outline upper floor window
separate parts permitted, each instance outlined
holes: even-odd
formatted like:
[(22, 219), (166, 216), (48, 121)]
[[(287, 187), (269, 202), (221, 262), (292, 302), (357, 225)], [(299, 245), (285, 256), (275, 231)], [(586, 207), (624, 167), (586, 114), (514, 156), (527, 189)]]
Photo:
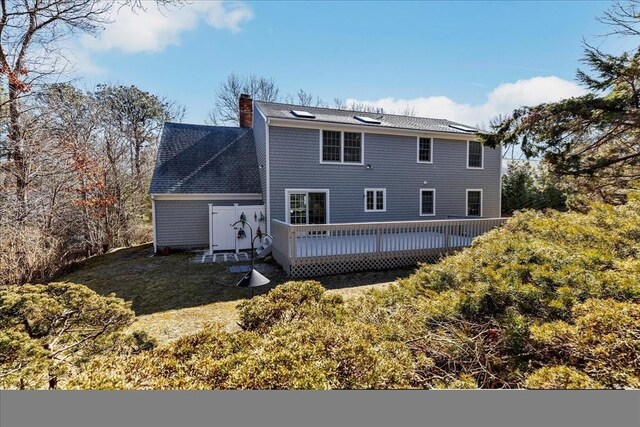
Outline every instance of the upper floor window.
[(420, 163), (432, 163), (432, 139), (428, 138), (418, 137), (418, 149), (417, 147), (418, 156), (417, 161)]
[(322, 162), (341, 162), (341, 132), (337, 131), (322, 131)]
[(363, 137), (362, 133), (321, 130), (321, 162), (332, 163), (363, 164), (363, 146), (362, 141)]
[(467, 168), (474, 168), (483, 169), (483, 147), (481, 143), (476, 141), (467, 141)]
[(386, 211), (386, 189), (382, 188), (375, 189), (371, 188), (367, 188), (365, 191), (365, 212), (382, 212)]

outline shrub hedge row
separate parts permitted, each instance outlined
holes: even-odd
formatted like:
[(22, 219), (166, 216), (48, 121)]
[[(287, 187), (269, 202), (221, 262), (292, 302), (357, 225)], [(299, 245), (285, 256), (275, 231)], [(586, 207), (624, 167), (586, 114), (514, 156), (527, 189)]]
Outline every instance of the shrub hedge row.
[(491, 388), (640, 388), (640, 195), (633, 194), (625, 206), (593, 205), (587, 213), (525, 212), (516, 215), (503, 227), (478, 238), (471, 247), (434, 265), (421, 265), (416, 273), (392, 286), (345, 301), (313, 281), (289, 282), (239, 305), (241, 332), (228, 332), (215, 325), (170, 344), (137, 354), (99, 356), (91, 360), (65, 384), (70, 388), (229, 389)]

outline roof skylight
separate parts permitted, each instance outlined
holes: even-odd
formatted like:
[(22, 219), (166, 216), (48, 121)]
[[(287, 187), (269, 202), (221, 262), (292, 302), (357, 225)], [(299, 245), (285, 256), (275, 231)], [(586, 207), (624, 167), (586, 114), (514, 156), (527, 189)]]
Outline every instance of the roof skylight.
[(291, 115), (292, 113), (295, 117), (302, 118), (314, 119), (316, 117), (313, 114), (306, 111), (300, 110), (291, 110)]
[(381, 121), (373, 118), (362, 116), (354, 116), (354, 118), (362, 122), (369, 124), (381, 124)]
[(468, 127), (463, 125), (455, 124), (449, 124), (449, 127), (456, 129), (461, 131), (474, 133), (478, 132), (478, 130), (473, 128)]

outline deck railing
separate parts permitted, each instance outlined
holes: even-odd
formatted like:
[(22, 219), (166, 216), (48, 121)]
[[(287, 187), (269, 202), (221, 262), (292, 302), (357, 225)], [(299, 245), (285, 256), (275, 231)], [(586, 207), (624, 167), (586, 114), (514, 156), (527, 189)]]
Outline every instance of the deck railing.
[(273, 249), (274, 257), (291, 276), (309, 275), (369, 268), (382, 268), (436, 258), (447, 253), (470, 245), (474, 238), (502, 224), (505, 218), (485, 218), (471, 219), (460, 219), (387, 222), (323, 224), (307, 225), (292, 225), (276, 220), (272, 220)]

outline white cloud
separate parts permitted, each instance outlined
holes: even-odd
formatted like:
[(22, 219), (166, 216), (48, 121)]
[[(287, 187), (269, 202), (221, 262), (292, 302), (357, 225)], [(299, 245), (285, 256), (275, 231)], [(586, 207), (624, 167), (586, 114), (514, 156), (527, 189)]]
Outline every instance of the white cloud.
[(364, 103), (382, 108), (389, 113), (400, 112), (413, 108), (417, 116), (444, 118), (472, 125), (488, 125), (491, 118), (501, 114), (507, 114), (517, 107), (534, 105), (546, 102), (554, 102), (563, 99), (583, 95), (586, 91), (573, 82), (554, 76), (547, 77), (535, 77), (510, 83), (504, 83), (489, 92), (484, 103), (475, 105), (459, 103), (445, 96), (420, 97), (411, 99), (384, 98), (376, 100), (365, 100), (347, 99), (345, 103)]
[(170, 45), (179, 45), (181, 33), (193, 30), (203, 21), (208, 25), (218, 29), (236, 32), (241, 31), (241, 25), (254, 17), (253, 11), (245, 3), (237, 1), (197, 1), (188, 3), (180, 7), (166, 7), (159, 8), (154, 5), (147, 6), (145, 10), (133, 11), (128, 7), (115, 7), (110, 21), (103, 32), (96, 38), (84, 34), (81, 40), (83, 46), (91, 50), (103, 51), (112, 50), (120, 50), (127, 53), (146, 52), (158, 52)]
[(106, 69), (96, 64), (86, 50), (78, 47), (75, 42), (68, 48), (62, 48), (62, 54), (67, 61), (65, 68), (68, 71), (86, 76), (91, 75), (100, 75), (105, 73)]

